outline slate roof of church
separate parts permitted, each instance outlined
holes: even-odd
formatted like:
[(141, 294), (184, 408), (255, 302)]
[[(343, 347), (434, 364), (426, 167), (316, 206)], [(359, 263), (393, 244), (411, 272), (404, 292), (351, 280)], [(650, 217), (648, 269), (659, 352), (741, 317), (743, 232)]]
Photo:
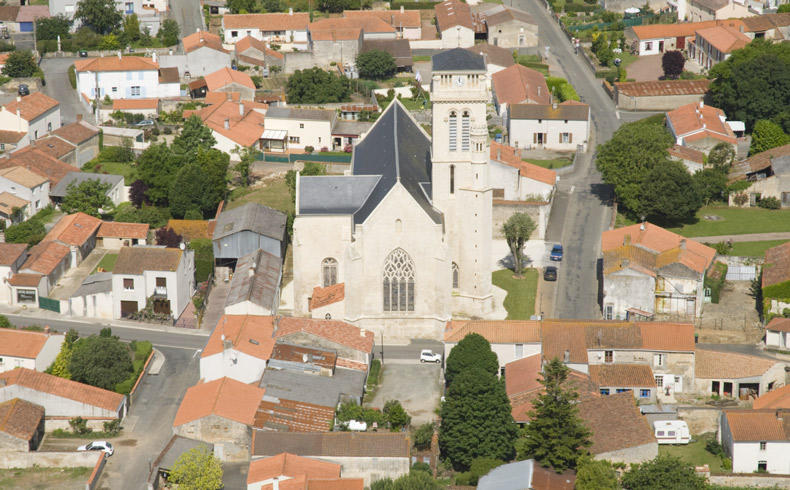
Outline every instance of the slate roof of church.
[(434, 72), (439, 71), (449, 71), (486, 70), (486, 65), (484, 57), (480, 54), (469, 51), (463, 48), (456, 48), (450, 50), (444, 51), (432, 56), (432, 69)]

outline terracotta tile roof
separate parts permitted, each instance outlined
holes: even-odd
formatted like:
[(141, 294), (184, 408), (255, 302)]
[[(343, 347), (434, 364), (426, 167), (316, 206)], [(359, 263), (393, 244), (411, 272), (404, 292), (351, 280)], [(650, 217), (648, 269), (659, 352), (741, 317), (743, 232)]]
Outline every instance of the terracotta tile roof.
[(19, 23), (26, 22), (34, 22), (38, 18), (50, 18), (49, 6), (45, 5), (22, 5), (15, 21)]
[(677, 138), (682, 138), (688, 142), (707, 137), (734, 144), (736, 140), (734, 133), (728, 124), (722, 121), (724, 114), (721, 109), (695, 103), (691, 103), (674, 110), (667, 112), (666, 117)]
[(725, 20), (717, 20), (698, 22), (687, 22), (672, 24), (658, 24), (635, 26), (631, 28), (638, 39), (642, 40), (674, 38), (681, 37), (690, 37), (694, 36), (697, 30), (704, 29), (721, 25), (726, 25), (737, 28), (744, 24), (742, 20), (738, 19), (729, 19)]
[(464, 2), (457, 0), (446, 0), (434, 6), (436, 20), (436, 24), (441, 32), (456, 26), (462, 26), (474, 31), (470, 6)]
[(762, 376), (767, 371), (775, 365), (780, 362), (776, 360), (749, 355), (726, 352), (697, 349), (695, 356), (695, 377), (703, 379), (737, 379)]
[(249, 385), (231, 378), (224, 377), (219, 379), (190, 387), (185, 394), (177, 412), (173, 425), (175, 427), (212, 415), (234, 421), (249, 426), (253, 424), (258, 407), (264, 396), (266, 390), (253, 385)]
[[(585, 337), (585, 329), (590, 322), (578, 321), (579, 322), (565, 321), (543, 321), (541, 325), (541, 329), (543, 357), (548, 360), (556, 358), (564, 361), (566, 350), (569, 355), (568, 362), (577, 364), (580, 363), (587, 364), (588, 360), (587, 349)], [(605, 321), (602, 325), (608, 325)]]
[(508, 396), (512, 396), (536, 390), (542, 386), (538, 380), (542, 369), (542, 360), (540, 354), (536, 354), (514, 361), (510, 362), (505, 365), (505, 375), (506, 389)]
[(141, 275), (145, 271), (177, 271), (182, 255), (182, 250), (175, 248), (165, 248), (149, 246), (134, 246), (132, 247), (122, 247), (120, 251), (115, 265), (113, 269), (113, 274), (136, 275)]
[(336, 351), (330, 350), (323, 350), (319, 348), (314, 348), (284, 343), (276, 343), (273, 349), (270, 358), (274, 360), (284, 361), (313, 366), (330, 370), (334, 370), (336, 363), (337, 355)]
[(7, 434), (20, 439), (28, 441), (32, 439), (42, 424), (45, 413), (44, 407), (18, 398), (14, 398), (0, 404), (0, 432)]
[(246, 36), (235, 44), (236, 53), (243, 57), (243, 53), (247, 54), (242, 60), (245, 58), (252, 60), (255, 62), (262, 62), (263, 60), (249, 56), (250, 53), (246, 53), (244, 52), (253, 49), (258, 50), (262, 55), (273, 57), (279, 60), (284, 60), (284, 54), (267, 47), (265, 43), (251, 36)]
[(782, 332), (790, 332), (790, 318), (779, 317), (775, 317), (770, 320), (766, 327), (766, 330)]
[[(218, 133), (245, 147), (253, 146), (261, 137), (264, 131), (264, 122), (265, 116), (257, 110), (258, 106), (256, 102), (246, 101), (239, 103), (230, 100), (226, 100), (211, 105), (200, 110), (195, 113), (209, 128)], [(228, 121), (228, 129), (225, 129), (225, 121)]]
[(310, 17), (309, 13), (295, 13), (281, 13), (249, 14), (227, 15), (223, 16), (223, 25), (225, 30), (232, 29), (240, 29), (255, 28), (261, 31), (266, 32), (289, 30), (300, 31), (305, 31), (310, 21)]
[(113, 412), (117, 412), (125, 401), (124, 395), (44, 373), (24, 368), (19, 368), (0, 374), (0, 380), (5, 380), (6, 386), (15, 385), (75, 401)]
[(44, 238), (43, 242), (53, 241), (57, 241), (68, 245), (81, 246), (94, 236), (103, 222), (99, 219), (81, 212), (62, 217)]
[(21, 7), (18, 5), (12, 6), (4, 5), (0, 7), (0, 21), (10, 21), (15, 22), (19, 14)]
[[(607, 262), (615, 262), (619, 265), (618, 257), (633, 259), (640, 250), (648, 252), (653, 254), (651, 265), (660, 268), (675, 262), (681, 263), (701, 274), (711, 266), (716, 255), (715, 250), (694, 240), (678, 235), (651, 223), (644, 223), (645, 230), (640, 229), (643, 225), (637, 224), (603, 232), (601, 237), (605, 264), (603, 269), (608, 270)], [(636, 246), (639, 250), (632, 250)]]
[(0, 243), (0, 266), (9, 266), (18, 260), (27, 250), (27, 245), (22, 243)]
[(4, 328), (0, 330), (0, 357), (14, 357), (32, 359), (36, 358), (50, 337), (49, 334)]
[[(28, 258), (20, 269), (21, 271), (28, 270), (45, 275), (49, 275), (64, 259), (68, 259), (70, 252), (70, 247), (54, 241), (47, 241), (42, 242), (30, 249)], [(33, 282), (31, 277), (30, 282)]]
[(633, 394), (628, 392), (587, 399), (579, 404), (579, 415), (592, 433), (590, 451), (594, 455), (641, 446), (647, 444), (657, 444), (652, 428), (637, 406)]
[(135, 56), (127, 56), (120, 58), (117, 56), (106, 57), (78, 60), (74, 62), (75, 68), (77, 72), (81, 72), (90, 71), (94, 72), (117, 71), (135, 71), (158, 70), (160, 64), (151, 58)]
[(85, 121), (78, 121), (62, 127), (50, 133), (74, 144), (80, 144), (97, 135), (99, 132), (98, 128)]
[(19, 109), (21, 117), (27, 121), (31, 121), (41, 116), (47, 112), (59, 106), (59, 102), (43, 93), (44, 92), (35, 92), (27, 96), (19, 98), (5, 105), (5, 109), (13, 114)]
[(69, 153), (74, 151), (76, 146), (60, 138), (53, 136), (49, 136), (30, 143), (39, 150), (55, 158), (61, 158)]
[(676, 144), (667, 150), (670, 156), (683, 160), (691, 161), (697, 163), (704, 164), (705, 160), (705, 154), (701, 152), (688, 147), (682, 146)]
[(614, 85), (619, 94), (625, 96), (643, 97), (648, 96), (661, 96), (692, 95), (697, 94), (703, 97), (707, 92), (710, 84), (710, 80), (704, 79), (699, 80), (670, 80), (635, 82), (615, 82)]
[(253, 432), (251, 456), (270, 456), (286, 452), (292, 453), (302, 456), (329, 457), (372, 458), (380, 457), (409, 458), (411, 442), (408, 433), (368, 432), (363, 433), (351, 432), (299, 433), (292, 433), (262, 432), (257, 430)]
[(773, 158), (790, 155), (790, 144), (788, 144), (764, 151), (749, 157), (745, 161), (735, 165), (733, 170), (746, 163), (748, 169), (745, 173), (758, 172), (771, 166)]
[(546, 83), (544, 76), (539, 72), (521, 65), (514, 65), (493, 74), (492, 79), (493, 89), (496, 95), (496, 99), (499, 104), (506, 104), (510, 105), (523, 103), (542, 104), (551, 104), (551, 93)]
[[(511, 406), (511, 414), (516, 422), (521, 423), (529, 422), (530, 418), (528, 414), (533, 408), (532, 402), (541, 392), (540, 387), (535, 389), (514, 395), (508, 395)], [(588, 374), (571, 369), (565, 384), (572, 387), (579, 393), (581, 401), (591, 398), (597, 398), (601, 396), (598, 385), (592, 382)]]
[(345, 291), (344, 287), (344, 283), (340, 283), (325, 288), (315, 287), (312, 294), (310, 308), (315, 309), (339, 302), (344, 300), (344, 295)]
[(642, 348), (646, 350), (661, 351), (695, 352), (694, 325), (690, 323), (650, 322), (638, 322), (637, 324), (640, 328), (642, 340)]
[(275, 338), (279, 339), (297, 332), (305, 332), (331, 341), (362, 352), (370, 353), (373, 347), (374, 339), (374, 333), (341, 321), (291, 317), (280, 317), (275, 332)]
[(368, 371), (368, 366), (366, 363), (354, 361), (347, 359), (343, 358), (339, 358), (336, 362), (336, 366), (345, 368), (350, 369), (366, 372)]
[(45, 183), (49, 180), (21, 167), (14, 166), (0, 169), (0, 176), (29, 189), (32, 189)]
[(524, 177), (553, 186), (556, 182), (557, 175), (555, 171), (526, 162), (521, 159), (521, 151), (514, 148), (514, 147), (492, 141), (490, 145), (490, 159), (500, 162), (519, 169), (519, 174)]
[(360, 478), (339, 478), (337, 479), (309, 479), (307, 482), (307, 490), (364, 490), (364, 479)]
[(150, 225), (143, 223), (133, 223), (111, 222), (102, 221), (97, 233), (97, 237), (106, 238), (132, 238), (143, 239), (147, 238)]
[(2, 192), (0, 195), (0, 213), (10, 218), (16, 208), (23, 208), (29, 204), (30, 202), (7, 192)]
[(697, 36), (706, 41), (715, 48), (722, 53), (729, 53), (737, 49), (741, 49), (751, 42), (751, 38), (742, 33), (738, 30), (728, 26), (718, 26), (696, 31)]
[(397, 28), (401, 27), (408, 28), (421, 27), (420, 14), (418, 10), (405, 10), (402, 12), (399, 10), (345, 10), (343, 13), (344, 17), (350, 18), (361, 17), (376, 17), (390, 25)]
[(783, 411), (770, 409), (768, 410), (727, 410), (723, 411), (735, 442), (768, 441), (790, 441), (790, 413)]
[(485, 43), (486, 44), (479, 44), (465, 49), (469, 51), (478, 54), (486, 56), (486, 63), (504, 67), (514, 66), (515, 62), (511, 51), (504, 48)]
[(147, 98), (145, 99), (113, 99), (112, 111), (157, 110), (159, 106), (159, 98)]
[(790, 280), (790, 241), (786, 243), (767, 249), (764, 258), (764, 264), (762, 270), (762, 286), (763, 288), (785, 282)]
[(274, 456), (250, 462), (247, 480), (247, 485), (281, 476), (293, 477), (302, 476), (309, 478), (336, 478), (340, 477), (341, 468), (340, 464), (303, 457), (288, 453), (282, 453)]
[(275, 489), (273, 483), (264, 485), (259, 490), (306, 490), (307, 488), (307, 478), (304, 476), (299, 476), (283, 481), (278, 482), (278, 487)]
[(210, 105), (219, 104), (226, 101), (231, 101), (236, 103), (240, 102), (240, 92), (207, 92), (204, 101), (205, 104)]
[(540, 322), (529, 320), (521, 321), (513, 320), (495, 321), (475, 320), (470, 321), (458, 320), (447, 322), (444, 339), (445, 342), (460, 342), (467, 334), (476, 333), (483, 336), (491, 343), (537, 343), (541, 342), (540, 327)]
[(186, 53), (189, 53), (202, 47), (208, 47), (217, 51), (228, 53), (223, 47), (221, 38), (217, 35), (206, 31), (199, 31), (182, 38), (182, 42)]
[(741, 19), (746, 28), (746, 32), (754, 32), (767, 31), (767, 30), (790, 26), (790, 13), (770, 13)]
[(235, 350), (265, 361), (270, 358), (274, 345), (272, 316), (236, 315), (223, 315), (214, 329), (205, 347), (201, 356), (203, 358), (222, 353), (225, 344), (230, 344)]
[(515, 21), (533, 25), (537, 25), (536, 20), (526, 12), (516, 9), (506, 7), (491, 15), (487, 15), (485, 18), (486, 25), (492, 27), (506, 22)]
[(559, 120), (578, 121), (588, 121), (590, 117), (590, 110), (588, 105), (575, 101), (566, 101), (555, 106), (547, 104), (521, 103), (511, 105), (509, 109), (511, 119), (546, 120), (561, 121)]
[(78, 172), (78, 169), (47, 154), (32, 146), (28, 146), (12, 153), (11, 158), (5, 159), (0, 158), (0, 168), (5, 168), (13, 166), (17, 166), (22, 167), (45, 178), (49, 179), (51, 188), (54, 188), (69, 172)]
[(312, 23), (308, 27), (314, 40), (315, 38), (315, 31), (323, 30), (335, 30), (339, 31), (353, 29), (359, 29), (369, 34), (374, 33), (391, 33), (396, 31), (389, 23), (384, 21), (377, 17), (348, 17), (346, 18), (324, 18)]
[(179, 72), (177, 67), (161, 67), (158, 72), (158, 80), (160, 84), (171, 83), (176, 84), (180, 84), (180, 77)]
[(649, 365), (639, 364), (605, 364), (603, 365), (590, 365), (589, 369), (591, 381), (602, 387), (646, 388), (656, 386), (655, 380), (652, 370)]
[(0, 130), (0, 143), (7, 144), (17, 144), (21, 139), (25, 137), (28, 133), (24, 132), (19, 132), (3, 130)]
[(210, 91), (216, 91), (233, 83), (241, 85), (254, 90), (255, 86), (249, 75), (246, 74), (237, 70), (234, 70), (228, 67), (224, 67), (216, 71), (205, 76), (207, 86)]
[(334, 42), (346, 40), (358, 40), (362, 35), (363, 31), (359, 28), (341, 28), (337, 29), (331, 28), (324, 29), (324, 28), (311, 28), (311, 37), (313, 41), (329, 41)]
[(195, 239), (210, 239), (212, 238), (208, 231), (208, 220), (184, 220), (170, 219), (167, 224), (167, 227), (172, 228), (177, 234), (182, 235), (184, 241), (189, 241)]
[(8, 282), (11, 286), (22, 287), (38, 287), (40, 283), (44, 276), (40, 274), (35, 274), (17, 273), (12, 275)]
[(335, 414), (334, 408), (297, 401), (282, 399), (265, 399), (260, 404), (253, 423), (254, 428), (282, 432), (329, 432)]
[(768, 392), (754, 400), (752, 406), (753, 409), (790, 409), (790, 385), (787, 385), (780, 388)]

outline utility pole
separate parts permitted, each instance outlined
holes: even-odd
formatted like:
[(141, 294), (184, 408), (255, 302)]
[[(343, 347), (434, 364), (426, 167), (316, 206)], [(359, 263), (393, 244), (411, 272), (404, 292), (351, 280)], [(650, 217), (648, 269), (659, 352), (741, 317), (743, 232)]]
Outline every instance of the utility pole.
[(384, 363), (384, 348), (383, 337), (383, 333), (382, 331), (380, 335), (381, 343), (381, 360), (382, 366)]

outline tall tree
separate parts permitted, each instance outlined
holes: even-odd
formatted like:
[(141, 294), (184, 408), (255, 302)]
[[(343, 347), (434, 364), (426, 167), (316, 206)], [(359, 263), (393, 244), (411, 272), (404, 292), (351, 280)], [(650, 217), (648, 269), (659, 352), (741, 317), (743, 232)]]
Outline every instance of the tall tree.
[(702, 200), (691, 176), (683, 164), (676, 161), (669, 160), (649, 170), (642, 185), (638, 209), (640, 214), (645, 216), (649, 219), (665, 223), (673, 223), (693, 216), (702, 205)]
[(455, 377), (467, 369), (477, 368), (492, 374), (497, 374), (499, 369), (499, 363), (497, 355), (491, 349), (490, 343), (481, 335), (474, 333), (470, 333), (465, 336), (457, 345), (452, 348), (446, 360), (445, 373), (445, 381), (447, 385), (450, 385)]
[(123, 30), (124, 34), (129, 42), (134, 42), (138, 41), (141, 37), (140, 23), (136, 13), (126, 16), (123, 21)]
[(726, 142), (717, 143), (710, 151), (709, 150), (707, 164), (726, 173), (728, 172), (735, 159), (736, 154), (733, 145)]
[(754, 126), (750, 148), (750, 154), (755, 154), (790, 143), (790, 138), (777, 123), (767, 120), (758, 120)]
[(100, 212), (107, 213), (111, 211), (113, 207), (113, 202), (107, 194), (111, 187), (110, 183), (103, 182), (98, 179), (94, 179), (84, 181), (77, 185), (73, 182), (68, 186), (66, 195), (64, 197), (61, 204), (61, 210), (68, 214), (82, 212), (96, 217), (100, 217)]
[(151, 205), (150, 201), (146, 195), (148, 187), (143, 180), (137, 178), (131, 185), (129, 191), (129, 199), (133, 206), (140, 208), (144, 204)]
[(727, 187), (728, 179), (727, 173), (716, 168), (705, 168), (692, 175), (693, 182), (699, 196), (703, 204), (706, 205), (713, 200), (722, 200)]
[(201, 169), (205, 174), (211, 184), (212, 188), (210, 196), (207, 196), (208, 206), (212, 212), (216, 209), (216, 205), (225, 197), (228, 181), (228, 171), (230, 159), (229, 155), (222, 151), (211, 148), (206, 150), (199, 148), (195, 156), (194, 161)]
[(231, 12), (233, 14), (253, 13), (256, 12), (256, 0), (227, 0), (226, 6)]
[(441, 423), (439, 435), (439, 443), (442, 456), (448, 458), (457, 469), (468, 469), (475, 458), (488, 457), (505, 461), (511, 459), (514, 453), (513, 444), (517, 430), (511, 414), (511, 407), (504, 385), (495, 375), (478, 368), (469, 368), (460, 373), (449, 386), (446, 397), (441, 409)]
[(512, 215), (503, 225), (502, 230), (514, 260), (514, 271), (515, 277), (522, 278), (523, 265), (526, 255), (524, 252), (524, 246), (536, 228), (534, 221), (525, 213), (518, 212)]
[(150, 202), (159, 206), (166, 206), (167, 204), (173, 178), (182, 166), (182, 158), (175, 154), (165, 143), (149, 146), (139, 157), (137, 163), (137, 174), (147, 187), (146, 196)]
[(705, 490), (709, 488), (706, 479), (702, 476), (697, 475), (692, 466), (676, 458), (665, 456), (660, 456), (655, 459), (645, 463), (632, 465), (630, 470), (623, 475), (621, 482), (624, 490), (664, 490), (668, 489), (679, 490)]
[(677, 79), (678, 77), (683, 71), (685, 64), (685, 57), (682, 51), (672, 50), (664, 53), (662, 57), (662, 67), (665, 77), (669, 79)]
[(176, 154), (183, 155), (193, 155), (197, 153), (199, 149), (205, 150), (209, 150), (216, 144), (216, 140), (213, 135), (211, 129), (204, 125), (200, 117), (196, 115), (192, 115), (186, 120), (180, 133), (173, 141), (171, 148)]
[(157, 37), (164, 46), (172, 46), (177, 45), (180, 34), (180, 28), (177, 22), (172, 19), (167, 19), (162, 23), (158, 32), (157, 33)]
[(216, 490), (223, 487), (222, 479), (223, 473), (222, 465), (219, 459), (214, 456), (205, 446), (198, 446), (184, 453), (176, 460), (170, 473), (169, 480), (178, 484), (178, 488), (185, 490)]
[(539, 462), (544, 467), (552, 467), (558, 471), (576, 467), (577, 460), (586, 453), (586, 449), (590, 444), (589, 438), (590, 432), (579, 417), (576, 402), (579, 396), (577, 391), (566, 383), (570, 370), (557, 357), (544, 366), (542, 376), (539, 381), (543, 388), (541, 392), (533, 402), (533, 410), (529, 412), (531, 420), (524, 430), (520, 441), (520, 453)]
[(368, 79), (378, 80), (388, 78), (394, 75), (397, 68), (394, 57), (388, 52), (381, 50), (372, 50), (359, 54), (356, 59), (356, 65), (359, 71), (360, 77)]
[(347, 79), (316, 67), (302, 70), (296, 70), (288, 79), (286, 86), (287, 101), (292, 104), (307, 103), (315, 103), (313, 104), (344, 102), (349, 101), (351, 93), (350, 84), (348, 79)]
[(59, 35), (63, 41), (70, 37), (70, 31), (73, 21), (64, 14), (60, 14), (50, 17), (40, 17), (36, 19), (36, 40), (57, 40)]
[(29, 51), (20, 50), (9, 53), (2, 70), (2, 74), (8, 77), (14, 78), (21, 77), (31, 77), (38, 67), (33, 54)]
[(585, 457), (580, 459), (577, 466), (577, 470), (575, 486), (575, 490), (619, 490), (620, 486), (617, 476), (611, 462), (606, 460), (596, 460), (590, 457)]
[(80, 0), (75, 11), (74, 18), (80, 21), (82, 25), (88, 26), (95, 32), (101, 35), (107, 35), (115, 29), (119, 27), (122, 21), (122, 14), (117, 8), (115, 0)]
[(165, 246), (167, 248), (178, 248), (183, 240), (183, 236), (177, 233), (170, 227), (162, 227), (156, 231), (155, 236), (157, 245)]
[(252, 166), (256, 158), (257, 150), (252, 147), (248, 147), (246, 148), (237, 148), (232, 151), (238, 155), (239, 155), (239, 162), (232, 168), (238, 173), (241, 186), (245, 187), (249, 186)]
[(128, 345), (112, 337), (102, 337), (93, 335), (86, 338), (79, 339), (74, 345), (68, 369), (72, 376), (73, 380), (97, 387), (113, 391), (116, 385), (127, 379), (133, 372), (132, 354)]
[(197, 163), (190, 163), (179, 170), (172, 182), (169, 198), (170, 209), (171, 213), (175, 218), (182, 219), (189, 210), (197, 210), (204, 216), (211, 214), (216, 203), (215, 194), (210, 178)]

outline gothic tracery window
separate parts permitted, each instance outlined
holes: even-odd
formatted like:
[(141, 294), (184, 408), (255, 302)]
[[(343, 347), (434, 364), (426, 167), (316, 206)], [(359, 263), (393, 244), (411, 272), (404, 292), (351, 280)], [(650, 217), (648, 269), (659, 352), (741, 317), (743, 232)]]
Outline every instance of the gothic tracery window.
[(410, 256), (403, 249), (399, 248), (393, 251), (386, 259), (384, 263), (383, 274), (383, 311), (394, 312), (409, 312), (414, 311), (415, 295), (415, 266)]
[(336, 259), (329, 257), (331, 258), (325, 258), (322, 262), (322, 279), (323, 287), (327, 287), (332, 285), (337, 284), (337, 272), (338, 264)]

